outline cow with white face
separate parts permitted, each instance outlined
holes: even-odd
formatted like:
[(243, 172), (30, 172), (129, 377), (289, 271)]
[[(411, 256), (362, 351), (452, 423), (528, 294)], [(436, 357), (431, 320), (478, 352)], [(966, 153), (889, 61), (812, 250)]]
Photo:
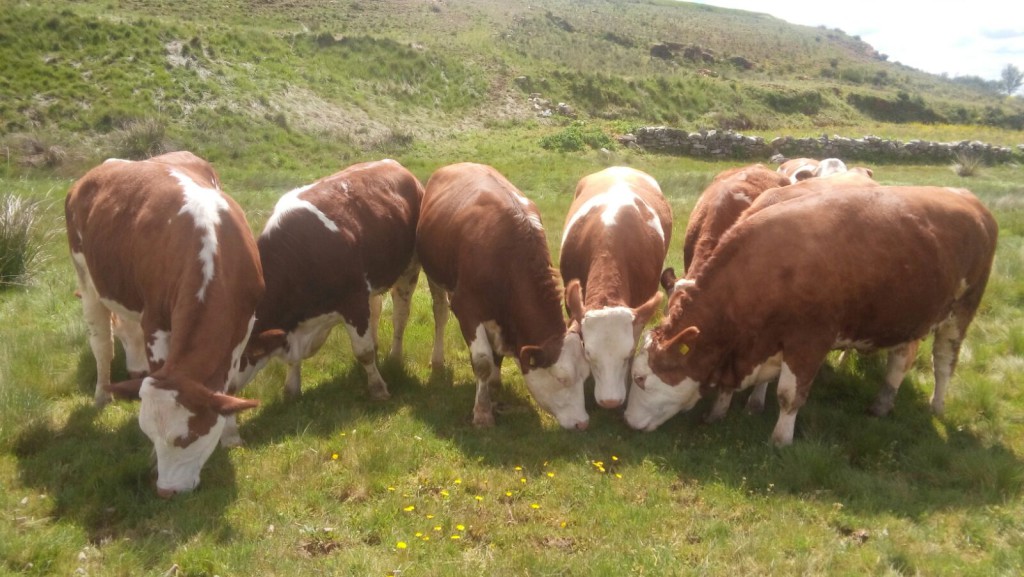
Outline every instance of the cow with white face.
[(377, 367), (377, 336), (382, 294), (391, 291), (393, 306), (393, 335), (390, 355), (395, 361), (402, 358), (403, 337), (420, 268), (414, 255), (415, 235), (423, 189), (416, 177), (398, 162), (388, 159), (353, 165), (337, 173), (287, 193), (279, 201), (257, 242), (267, 291), (256, 312), (256, 324), (242, 360), (238, 386), (246, 385), (271, 358), (282, 357), (289, 365), (285, 391), (293, 398), (301, 393), (301, 362), (318, 351), (335, 325), (344, 322), (355, 356), (367, 374), (370, 397), (381, 401), (391, 395)]
[(544, 230), (537, 207), (492, 166), (462, 162), (437, 169), (427, 183), (417, 229), (416, 250), (429, 281), (435, 308), (435, 336), (432, 363), (436, 368), (444, 364), (443, 338), (449, 300), (469, 349), (477, 386), (472, 422), (480, 428), (495, 425), (491, 396), (500, 385), (500, 368), (503, 357), (510, 356), (517, 362), (529, 391), (540, 407), (552, 414), (563, 428), (585, 430), (589, 422), (584, 399), (584, 384), (588, 371), (577, 321), (568, 327), (562, 312), (560, 282), (552, 265)]
[(560, 252), (560, 270), (563, 280), (567, 280), (566, 303), (572, 317), (580, 318), (585, 355), (594, 378), (596, 401), (604, 408), (617, 408), (625, 402), (631, 361), (641, 330), (657, 309), (662, 297), (658, 289), (661, 270), (671, 240), (672, 212), (656, 180), (644, 172), (626, 167), (612, 167), (584, 177), (578, 183), (574, 200), (567, 215)]
[(930, 187), (886, 187), (862, 178), (859, 182), (841, 180), (821, 192), (794, 196), (743, 217), (721, 240), (714, 255), (692, 282), (671, 297), (669, 317), (649, 334), (632, 367), (634, 381), (625, 415), (631, 427), (651, 431), (677, 412), (688, 409), (718, 388), (727, 393), (779, 377), (778, 394), (780, 415), (771, 439), (777, 446), (791, 444), (797, 412), (805, 402), (818, 369), (831, 349), (893, 349), (885, 381), (870, 410), (880, 416), (890, 412), (916, 342), (932, 332), (935, 387), (930, 406), (937, 415), (943, 411), (946, 388), (957, 361), (960, 345), (984, 293), (996, 248), (997, 224), (986, 208), (967, 190)]
[[(240, 207), (222, 191), (212, 165), (188, 152), (174, 152), (138, 162), (110, 160), (91, 170), (73, 185), (66, 199), (67, 233), (97, 371), (95, 402), (101, 408), (113, 395), (141, 400), (138, 424), (155, 446), (158, 474), (156, 490), (163, 498), (197, 487), (201, 469), (226, 428), (234, 428), (234, 414), (258, 403), (224, 394), (233, 378), (253, 323), (255, 307), (265, 289), (253, 237)], [(110, 383), (114, 333), (124, 341), (134, 379), (119, 383)]]

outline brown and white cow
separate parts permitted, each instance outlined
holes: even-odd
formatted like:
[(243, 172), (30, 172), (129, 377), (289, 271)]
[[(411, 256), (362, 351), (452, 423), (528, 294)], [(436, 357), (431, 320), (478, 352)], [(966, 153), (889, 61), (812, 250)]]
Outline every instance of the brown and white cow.
[[(986, 208), (969, 192), (962, 189), (849, 185), (781, 202), (742, 219), (722, 239), (715, 254), (691, 285), (671, 297), (669, 317), (648, 335), (632, 369), (634, 381), (625, 415), (631, 427), (651, 431), (680, 410), (688, 410), (715, 385), (731, 392), (779, 376), (778, 395), (781, 412), (771, 439), (780, 446), (792, 442), (796, 413), (806, 400), (814, 377), (830, 349), (902, 348), (932, 332), (935, 387), (931, 403), (933, 411), (941, 414), (948, 383), (957, 361), (960, 345), (984, 292), (996, 248), (997, 224)], [(890, 411), (903, 374), (888, 376), (871, 410), (880, 415)]]
[(337, 173), (286, 193), (278, 202), (257, 242), (267, 290), (257, 309), (253, 334), (243, 356), (238, 386), (246, 384), (274, 357), (282, 357), (289, 366), (285, 387), (291, 397), (301, 393), (301, 363), (319, 350), (335, 325), (344, 322), (355, 356), (367, 373), (370, 396), (380, 401), (391, 396), (376, 364), (381, 294), (391, 289), (393, 301), (393, 334), (390, 357), (397, 360), (402, 358), (403, 337), (420, 268), (414, 255), (416, 226), (424, 189), (414, 175), (398, 162), (389, 159), (353, 165)]
[(631, 361), (643, 327), (655, 312), (662, 298), (658, 288), (661, 271), (671, 238), (672, 211), (655, 179), (642, 171), (626, 167), (612, 167), (581, 178), (576, 188), (575, 198), (568, 212), (560, 250), (560, 270), (563, 280), (567, 280), (566, 303), (572, 317), (581, 319), (584, 353), (594, 378), (596, 400), (603, 408), (617, 408), (625, 401)]
[[(97, 371), (95, 405), (103, 407), (111, 394), (140, 399), (139, 426), (154, 444), (157, 460), (157, 492), (165, 497), (197, 487), (201, 469), (226, 429), (234, 427), (234, 414), (258, 403), (223, 394), (235, 373), (252, 326), (255, 309), (264, 289), (255, 243), (241, 208), (219, 188), (218, 178), (211, 165), (188, 152), (174, 152), (142, 161), (107, 160), (74, 183), (66, 199), (67, 233)], [(109, 368), (113, 355), (112, 318), (116, 315), (119, 336), (125, 340), (133, 373), (149, 371), (149, 376), (111, 385)], [(145, 356), (145, 368), (137, 359)]]
[(790, 183), (795, 183), (815, 176), (820, 163), (817, 159), (807, 158), (788, 159), (777, 168), (778, 173), (786, 177)]
[(540, 407), (553, 414), (563, 428), (584, 430), (589, 422), (584, 399), (584, 382), (588, 374), (579, 328), (568, 328), (562, 312), (561, 283), (552, 265), (543, 225), (537, 207), (492, 166), (462, 162), (437, 169), (427, 183), (417, 231), (417, 251), (430, 284), (435, 306), (435, 337), (432, 363), (436, 368), (444, 363), (443, 340), (448, 298), (469, 348), (477, 385), (473, 422), (477, 427), (494, 425), (491, 392), (500, 386), (500, 365), (504, 356), (513, 356), (522, 373), (527, 387)]

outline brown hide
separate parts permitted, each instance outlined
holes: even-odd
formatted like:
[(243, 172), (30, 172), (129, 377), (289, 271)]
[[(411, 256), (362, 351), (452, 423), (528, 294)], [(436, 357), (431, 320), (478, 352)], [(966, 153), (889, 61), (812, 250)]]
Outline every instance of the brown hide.
[[(559, 356), (567, 327), (562, 313), (560, 283), (552, 267), (546, 239), (537, 207), (491, 166), (469, 163), (460, 163), (439, 168), (427, 182), (417, 232), (417, 253), (427, 277), (450, 292), (451, 304), (467, 343), (472, 341), (477, 325), (493, 320), (501, 330), (504, 356), (516, 356), (524, 346), (542, 347), (543, 355), (531, 359), (540, 367), (550, 366)], [(524, 363), (522, 367), (525, 374), (532, 366)]]
[[(672, 221), (671, 208), (653, 178), (638, 170), (614, 167), (584, 177), (578, 184), (575, 198), (568, 212), (559, 263), (562, 279), (567, 282), (573, 279), (580, 280), (586, 310), (614, 306), (624, 306), (635, 309), (647, 302), (658, 290), (660, 274), (671, 239)], [(625, 187), (643, 202), (633, 202), (618, 211), (613, 226), (603, 222), (603, 214), (608, 205), (599, 198), (602, 194), (613, 193), (617, 187)], [(657, 216), (663, 235), (659, 234), (647, 223)], [(589, 204), (586, 214), (577, 214)]]
[(265, 297), (258, 307), (254, 336), (269, 330), (293, 331), (302, 321), (332, 312), (339, 313), (362, 333), (369, 327), (369, 291), (379, 292), (391, 287), (412, 262), (415, 240), (414, 234), (424, 189), (413, 174), (392, 159), (353, 165), (331, 176), (321, 179), (297, 193), (297, 199), (314, 205), (339, 230), (331, 231), (311, 210), (299, 209), (288, 211), (269, 224), (257, 241), (267, 287)]
[(881, 349), (922, 338), (940, 322), (955, 317), (961, 336), (971, 321), (985, 289), (996, 246), (997, 226), (989, 211), (968, 191), (933, 187), (887, 187), (872, 185), (847, 185), (781, 202), (742, 219), (721, 238), (718, 248), (695, 278), (696, 285), (672, 295), (669, 317), (651, 333), (650, 367), (665, 383), (677, 383), (686, 378), (732, 390), (761, 363), (779, 351), (797, 379), (797, 398), (804, 399), (820, 363), (839, 340), (864, 343)]
[(188, 152), (176, 152), (139, 162), (109, 161), (91, 170), (73, 186), (66, 200), (66, 216), (70, 246), (73, 252), (83, 253), (100, 296), (142, 314), (142, 326), (147, 339), (156, 330), (172, 331), (169, 354), (160, 374), (157, 366), (151, 366), (154, 377), (179, 371), (214, 391), (223, 391), (231, 361), (232, 348), (246, 336), (256, 303), (264, 289), (254, 241), (242, 210), (232, 198), (220, 193), (229, 210), (219, 212), (221, 221), (217, 228), (218, 247), (214, 257), (215, 273), (201, 302), (196, 296), (204, 280), (199, 256), (203, 242), (191, 217), (179, 213), (182, 209), (182, 187), (168, 172), (172, 169), (182, 172), (202, 187), (217, 189), (217, 178), (212, 166)]
[(722, 235), (738, 220), (740, 216), (761, 193), (769, 188), (786, 186), (790, 184), (786, 177), (759, 164), (733, 169), (720, 173), (701, 195), (691, 213), (684, 239), (683, 252), (687, 278), (693, 278), (702, 264), (710, 255), (717, 245)]

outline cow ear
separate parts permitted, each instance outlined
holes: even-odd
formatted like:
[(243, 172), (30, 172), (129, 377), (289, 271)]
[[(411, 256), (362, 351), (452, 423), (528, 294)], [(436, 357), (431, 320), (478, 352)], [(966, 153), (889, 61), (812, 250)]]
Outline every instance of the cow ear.
[(585, 314), (582, 296), (582, 290), (581, 285), (578, 279), (572, 279), (567, 286), (565, 294), (566, 306), (570, 314), (570, 318), (578, 323), (582, 324), (583, 319)]
[(543, 348), (536, 346), (529, 345), (521, 348), (519, 354), (520, 365), (524, 369), (533, 369), (541, 366), (543, 359)]
[(677, 280), (674, 268), (670, 267), (664, 270), (660, 278), (661, 285), (667, 292), (671, 293)]
[(634, 331), (637, 332), (649, 321), (657, 310), (663, 298), (661, 292), (656, 291), (652, 297), (646, 302), (636, 309), (634, 309)]
[(104, 388), (116, 398), (124, 400), (132, 400), (136, 401), (140, 400), (140, 391), (144, 378), (139, 378), (108, 384)]
[(247, 346), (246, 351), (249, 356), (258, 359), (264, 357), (274, 351), (284, 346), (287, 338), (285, 331), (278, 329), (269, 329), (251, 337)]
[(256, 408), (260, 403), (255, 400), (236, 397), (221, 393), (213, 393), (211, 396), (211, 408), (219, 414), (225, 416), (234, 414), (246, 409)]
[(686, 356), (692, 349), (700, 333), (699, 329), (694, 326), (690, 326), (679, 333), (661, 342), (657, 345), (660, 350), (664, 352), (673, 352), (682, 356)]

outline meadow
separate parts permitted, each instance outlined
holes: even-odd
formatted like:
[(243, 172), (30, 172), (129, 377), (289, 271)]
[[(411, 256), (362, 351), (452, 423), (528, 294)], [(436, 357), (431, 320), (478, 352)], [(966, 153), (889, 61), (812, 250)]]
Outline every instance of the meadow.
[[(1014, 575), (1024, 570), (1024, 398), (1022, 390), (1024, 263), (1024, 177), (1019, 166), (985, 167), (969, 179), (958, 178), (948, 166), (881, 166), (874, 167), (881, 183), (969, 186), (994, 212), (1002, 228), (996, 262), (984, 303), (968, 335), (943, 417), (932, 416), (927, 403), (932, 384), (928, 344), (901, 389), (893, 416), (879, 420), (865, 414), (885, 371), (879, 357), (855, 355), (824, 368), (799, 419), (795, 445), (779, 450), (767, 442), (777, 414), (771, 393), (764, 415), (746, 415), (738, 404), (721, 424), (704, 425), (705, 401), (651, 433), (632, 432), (617, 411), (606, 411), (587, 401), (592, 423), (586, 432), (564, 431), (532, 402), (513, 363), (505, 363), (497, 427), (480, 431), (471, 425), (474, 382), (465, 345), (452, 321), (447, 334), (448, 362), (443, 372), (431, 373), (429, 360), (433, 326), (425, 280), (417, 287), (404, 362), (381, 366), (393, 399), (372, 402), (343, 331), (335, 331), (322, 352), (306, 362), (304, 395), (295, 402), (283, 398), (284, 364), (273, 362), (243, 393), (263, 403), (239, 419), (245, 448), (214, 451), (197, 491), (164, 502), (154, 495), (150, 443), (137, 427), (137, 406), (121, 401), (98, 412), (91, 403), (95, 375), (62, 229), (62, 200), (72, 180), (37, 174), (3, 179), (4, 190), (43, 202), (48, 235), (43, 263), (29, 285), (0, 291), (0, 573), (118, 575), (700, 575), (744, 572), (757, 574)], [(463, 159), (491, 163), (540, 205), (555, 259), (562, 225), (577, 178), (611, 164), (628, 164), (658, 178), (675, 211), (674, 241), (668, 264), (681, 269), (681, 235), (698, 194), (716, 173), (737, 162), (707, 162), (631, 152), (562, 154), (546, 152), (532, 138), (495, 142), (489, 139), (415, 148), (398, 158), (424, 181), (436, 167)], [(259, 231), (280, 194), (316, 176), (302, 173), (254, 173), (219, 164), (224, 189), (242, 203), (254, 231)], [(385, 320), (380, 342), (389, 343), (390, 327)], [(115, 374), (125, 376), (120, 354)]]
[[(73, 180), (106, 157), (135, 158), (186, 148), (214, 162), (226, 191), (243, 205), (252, 230), (259, 233), (280, 194), (357, 162), (394, 157), (425, 181), (438, 166), (469, 160), (493, 165), (540, 206), (555, 263), (566, 211), (578, 178), (611, 165), (633, 165), (658, 179), (676, 214), (668, 264), (681, 271), (683, 230), (697, 197), (715, 174), (742, 161), (681, 159), (622, 148), (614, 138), (642, 126), (665, 124), (689, 130), (729, 128), (764, 137), (833, 135), (1021, 145), (1024, 99), (1006, 97), (978, 82), (936, 77), (896, 63), (840, 30), (794, 26), (764, 15), (665, 0), (462, 0), (455, 2), (328, 0), (182, 2), (163, 0), (0, 1), (0, 195), (36, 207), (32, 228), (41, 250), (24, 282), (0, 288), (0, 575), (222, 576), (247, 575), (830, 575), (1021, 575), (1024, 567), (1024, 171), (1019, 163), (979, 167), (966, 179), (947, 166), (876, 164), (874, 177), (885, 184), (967, 186), (991, 208), (1001, 227), (995, 265), (983, 304), (967, 336), (942, 417), (930, 414), (931, 364), (927, 340), (887, 419), (866, 415), (885, 370), (879, 355), (832, 356), (798, 417), (795, 443), (781, 450), (768, 444), (777, 413), (772, 391), (764, 415), (745, 415), (742, 393), (724, 421), (705, 426), (706, 401), (648, 434), (632, 431), (620, 415), (588, 401), (588, 431), (564, 431), (534, 404), (512, 362), (505, 362), (496, 427), (479, 431), (470, 424), (475, 384), (465, 345), (453, 319), (446, 334), (448, 365), (434, 373), (429, 365), (433, 324), (425, 279), (416, 291), (403, 362), (381, 365), (393, 398), (372, 402), (343, 331), (335, 331), (321, 352), (304, 363), (304, 394), (297, 400), (284, 399), (285, 365), (274, 361), (241, 393), (262, 403), (239, 418), (244, 448), (214, 451), (197, 491), (165, 501), (154, 495), (151, 444), (137, 426), (138, 406), (119, 401), (98, 412), (92, 405), (95, 372), (65, 239), (62, 202)], [(714, 52), (714, 63), (652, 55), (652, 47), (673, 44)], [(577, 116), (540, 116), (529, 104), (532, 94), (571, 106)], [(120, 351), (113, 376), (126, 376)], [(386, 313), (380, 342), (391, 342)], [(756, 65), (737, 68), (735, 56)]]

